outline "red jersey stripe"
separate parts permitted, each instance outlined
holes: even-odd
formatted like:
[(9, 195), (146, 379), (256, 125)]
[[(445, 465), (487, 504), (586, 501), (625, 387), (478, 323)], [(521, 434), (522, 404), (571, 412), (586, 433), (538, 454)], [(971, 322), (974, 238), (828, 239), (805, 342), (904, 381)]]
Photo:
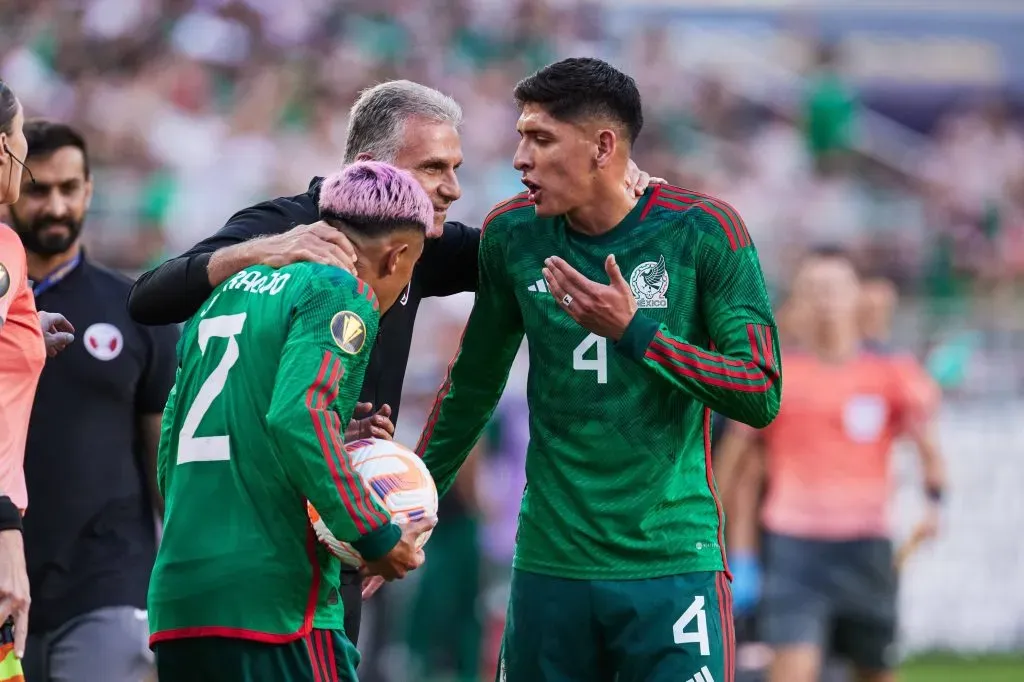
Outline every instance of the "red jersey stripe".
[[(683, 362), (696, 368), (735, 378), (745, 378), (751, 380), (759, 379), (765, 375), (762, 368), (756, 363), (708, 353), (696, 347), (685, 344), (670, 338), (659, 331), (653, 341), (659, 345), (665, 352), (681, 358), (687, 358)], [(737, 368), (744, 371), (729, 369), (730, 367)]]
[(453, 368), (461, 350), (465, 335), (465, 329), (464, 329), (457, 349), (454, 354), (447, 368), (445, 378), (440, 386), (436, 395), (434, 404), (428, 418), (426, 426), (414, 451), (422, 458), (440, 416), (441, 408), (444, 399), (450, 391), (451, 385), (451, 377)]
[(359, 532), (363, 534), (367, 531), (360, 515), (358, 514), (350, 496), (344, 488), (338, 475), (332, 455), (326, 428), (322, 419), (322, 413), (325, 396), (330, 389), (328, 378), (332, 372), (332, 353), (325, 352), (316, 379), (307, 392), (306, 405), (311, 417), (321, 449), (321, 453), (327, 462), (335, 485), (347, 511), (352, 518)]
[(751, 348), (753, 362), (756, 364), (760, 364), (760, 359), (761, 355), (758, 350), (761, 346), (761, 342), (758, 338), (757, 332), (754, 324), (748, 324), (747, 327), (748, 336)]
[(771, 383), (766, 379), (762, 384), (746, 384), (705, 375), (674, 362), (670, 359), (658, 353), (653, 348), (645, 353), (646, 358), (654, 361), (681, 376), (693, 378), (709, 385), (739, 392), (756, 393), (766, 393)]
[(525, 198), (515, 198), (500, 205), (494, 209), (487, 215), (481, 228), (481, 232), (485, 231), (488, 226), (494, 219), (503, 214), (510, 211), (534, 205), (534, 202)]
[[(728, 234), (735, 237), (736, 248), (742, 248), (751, 244), (751, 239), (744, 222), (735, 209), (727, 203), (709, 195), (672, 186), (666, 186), (664, 197), (678, 198), (693, 203), (700, 203), (708, 212), (716, 217)], [(730, 239), (731, 244), (734, 239)]]

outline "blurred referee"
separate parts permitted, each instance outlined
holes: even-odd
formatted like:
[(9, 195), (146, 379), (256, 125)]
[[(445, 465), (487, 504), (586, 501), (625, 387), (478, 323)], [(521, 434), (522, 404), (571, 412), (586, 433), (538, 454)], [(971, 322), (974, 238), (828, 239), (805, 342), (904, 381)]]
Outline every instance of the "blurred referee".
[(80, 246), (80, 230), (93, 193), (86, 145), (80, 134), (64, 124), (30, 120), (24, 127), (35, 184), (24, 183), (20, 199), (9, 208), (12, 225), (26, 247), (29, 278), (38, 304), (76, 320), (80, 341), (46, 364), (41, 376), (29, 426), (25, 468), (31, 504), (24, 521), (24, 536), (32, 602), (24, 667), (29, 681), (138, 682), (151, 667), (145, 604), (156, 544), (154, 478), (161, 413), (174, 378), (177, 331), (174, 327), (145, 327), (130, 319), (123, 305), (131, 280), (90, 262)]

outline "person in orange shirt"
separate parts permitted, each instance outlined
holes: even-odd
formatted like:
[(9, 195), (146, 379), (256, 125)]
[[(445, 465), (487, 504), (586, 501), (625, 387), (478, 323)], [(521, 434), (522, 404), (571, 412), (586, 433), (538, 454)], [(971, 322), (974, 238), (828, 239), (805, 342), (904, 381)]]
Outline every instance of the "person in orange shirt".
[(945, 482), (944, 468), (928, 423), (939, 402), (938, 389), (913, 358), (866, 349), (860, 327), (861, 286), (854, 266), (841, 250), (826, 248), (810, 253), (796, 273), (790, 305), (794, 315), (793, 344), (786, 348), (787, 384), (778, 419), (761, 432), (734, 427), (721, 444), (719, 473), (723, 497), (730, 496), (740, 459), (759, 441), (765, 452), (766, 491), (760, 515), (766, 533), (762, 553), (764, 575), (759, 626), (763, 639), (775, 649), (768, 682), (817, 682), (825, 655), (832, 651), (854, 664), (860, 682), (893, 682), (892, 646), (896, 627), (896, 571), (888, 524), (890, 454), (897, 437), (910, 437), (921, 456), (928, 512), (914, 535), (934, 535)]
[[(27, 273), (26, 255), (20, 238), (10, 227), (0, 222), (0, 617), (2, 645), (0, 649), (0, 682), (20, 679), (20, 663), (10, 658), (10, 648), (19, 659), (24, 653), (30, 597), (21, 531), (21, 516), (27, 506), (23, 462), (29, 419), (37, 382), (47, 355), (59, 352), (73, 340), (73, 327), (61, 315), (37, 312)], [(0, 205), (12, 204), (19, 199), (27, 144), (23, 130), (24, 116), (20, 103), (9, 86), (0, 80)], [(14, 633), (10, 643), (8, 618), (13, 616)]]

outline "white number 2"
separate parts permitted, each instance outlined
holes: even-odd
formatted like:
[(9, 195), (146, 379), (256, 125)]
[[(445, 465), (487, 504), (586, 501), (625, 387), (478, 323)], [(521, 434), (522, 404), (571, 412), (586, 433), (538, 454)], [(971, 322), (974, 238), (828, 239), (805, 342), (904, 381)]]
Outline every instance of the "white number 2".
[(228, 435), (195, 437), (196, 432), (204, 416), (224, 389), (229, 371), (239, 358), (239, 347), (235, 336), (241, 333), (246, 319), (246, 313), (213, 317), (200, 321), (198, 329), (198, 345), (204, 355), (210, 338), (228, 338), (226, 350), (220, 361), (201, 386), (185, 417), (179, 436), (177, 464), (204, 461), (226, 461), (230, 459), (229, 439)]
[[(703, 596), (696, 596), (693, 602), (678, 620), (673, 624), (673, 639), (676, 644), (698, 644), (701, 656), (710, 656), (710, 645), (707, 628), (707, 619), (704, 607), (705, 600)], [(687, 631), (687, 627), (696, 619), (696, 631)]]
[[(606, 384), (608, 380), (607, 351), (607, 338), (591, 333), (573, 350), (573, 369), (577, 371), (596, 371), (598, 384)], [(587, 359), (583, 356), (594, 346), (596, 346), (596, 359)]]

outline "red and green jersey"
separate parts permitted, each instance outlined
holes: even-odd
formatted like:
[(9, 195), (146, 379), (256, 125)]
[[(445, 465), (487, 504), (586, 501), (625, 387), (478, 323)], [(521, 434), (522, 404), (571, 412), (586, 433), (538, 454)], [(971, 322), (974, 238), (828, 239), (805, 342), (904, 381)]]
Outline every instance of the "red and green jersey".
[[(441, 492), (446, 491), (487, 422), (503, 390), (513, 360), (525, 334), (529, 351), (528, 394), (531, 436), (526, 461), (527, 486), (522, 503), (514, 565), (520, 570), (580, 579), (634, 579), (724, 568), (723, 517), (710, 466), (710, 410), (758, 427), (768, 424), (779, 411), (782, 372), (776, 328), (755, 248), (739, 215), (722, 201), (666, 185), (654, 185), (616, 229), (595, 238), (571, 230), (564, 217), (540, 218), (523, 194), (497, 206), (486, 219), (481, 243), (479, 291), (460, 348), (418, 447)], [(545, 259), (556, 254), (591, 280), (607, 283), (604, 263), (613, 252), (640, 308), (622, 339), (616, 344), (577, 325), (548, 292), (541, 270)]]
[(343, 614), (338, 592), (340, 562), (317, 542), (307, 515), (306, 500), (311, 501), (333, 534), (371, 558), (383, 555), (397, 542), (400, 532), (387, 511), (375, 501), (352, 468), (344, 447), (344, 433), (358, 396), (378, 325), (377, 299), (367, 284), (338, 269), (300, 262), (277, 270), (262, 266), (248, 268), (218, 286), (198, 314), (187, 323), (179, 344), (179, 367), (175, 385), (164, 412), (158, 459), (158, 484), (166, 502), (164, 533), (151, 579), (148, 600), (152, 642), (182, 637), (219, 636), (283, 643), (307, 634), (311, 628), (342, 628)]

